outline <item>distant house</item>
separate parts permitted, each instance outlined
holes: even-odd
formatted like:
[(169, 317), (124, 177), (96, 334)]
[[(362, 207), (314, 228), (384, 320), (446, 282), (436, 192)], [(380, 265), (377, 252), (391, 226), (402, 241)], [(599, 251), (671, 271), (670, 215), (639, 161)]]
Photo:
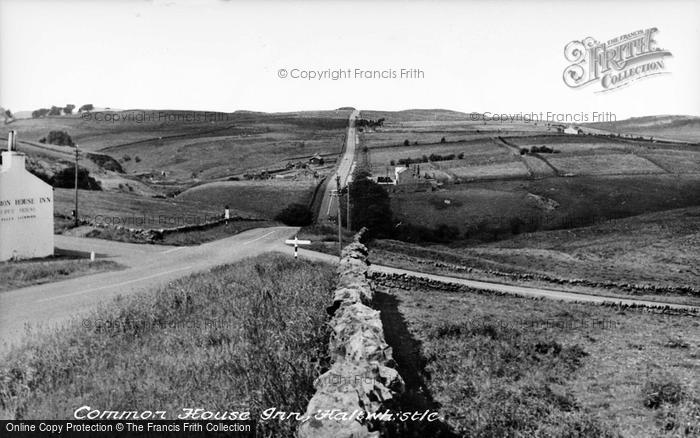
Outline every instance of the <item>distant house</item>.
[[(411, 173), (409, 172), (408, 171), (408, 167), (404, 166), (396, 166), (394, 170), (395, 176), (394, 180), (394, 184), (399, 184), (402, 174), (406, 174)], [(405, 175), (403, 179), (405, 180)]]
[(414, 183), (419, 182), (420, 176), (418, 173), (418, 168), (414, 166), (414, 167), (397, 166), (395, 169), (395, 185)]
[(567, 134), (575, 134), (573, 135), (583, 134), (583, 131), (579, 128), (573, 126), (569, 126), (564, 129), (564, 133)]
[(308, 160), (309, 164), (319, 165), (323, 165), (325, 162), (323, 158), (320, 154), (317, 153)]

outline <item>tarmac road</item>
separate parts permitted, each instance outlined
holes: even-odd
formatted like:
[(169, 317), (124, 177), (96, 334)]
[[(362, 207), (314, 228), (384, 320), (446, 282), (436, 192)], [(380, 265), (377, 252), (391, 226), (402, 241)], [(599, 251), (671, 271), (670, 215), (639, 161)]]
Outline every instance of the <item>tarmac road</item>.
[(225, 264), (274, 250), (284, 245), (283, 241), (296, 233), (297, 227), (273, 227), (248, 230), (235, 236), (196, 246), (182, 247), (136, 244), (85, 238), (55, 235), (55, 246), (63, 250), (90, 252), (95, 251), (98, 259), (112, 260), (127, 267), (123, 270), (93, 274), (51, 283), (43, 284), (0, 293), (0, 353), (10, 344), (19, 341), (28, 325), (35, 329), (49, 328), (66, 323), (72, 318), (92, 309), (102, 303), (107, 303), (119, 294), (123, 296), (160, 287), (175, 279), (219, 265)]
[(359, 115), (359, 110), (354, 110), (349, 118), (349, 123), (347, 131), (345, 149), (343, 156), (339, 158), (338, 164), (334, 173), (328, 176), (326, 187), (318, 216), (319, 222), (326, 221), (329, 215), (334, 217), (337, 213), (337, 198), (332, 198), (331, 195), (337, 188), (336, 177), (340, 175), (340, 182), (341, 188), (345, 187), (350, 177), (355, 159), (355, 155), (357, 143), (357, 131), (353, 123)]

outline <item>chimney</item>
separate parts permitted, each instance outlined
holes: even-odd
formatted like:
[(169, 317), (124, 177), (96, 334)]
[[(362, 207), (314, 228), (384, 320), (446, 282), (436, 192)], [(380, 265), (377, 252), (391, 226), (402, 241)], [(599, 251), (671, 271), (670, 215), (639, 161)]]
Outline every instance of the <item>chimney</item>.
[(8, 136), (8, 152), (2, 152), (2, 165), (0, 169), (2, 171), (7, 171), (12, 168), (25, 170), (25, 158), (24, 154), (16, 152), (16, 131), (10, 130)]

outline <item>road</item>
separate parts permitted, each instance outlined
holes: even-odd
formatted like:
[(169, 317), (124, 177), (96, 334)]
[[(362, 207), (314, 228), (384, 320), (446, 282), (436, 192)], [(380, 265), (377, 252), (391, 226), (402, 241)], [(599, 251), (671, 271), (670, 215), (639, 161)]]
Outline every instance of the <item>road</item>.
[(24, 333), (26, 324), (38, 329), (54, 327), (66, 323), (72, 317), (88, 311), (120, 295), (124, 296), (135, 293), (160, 287), (175, 279), (195, 272), (204, 271), (214, 266), (229, 263), (284, 247), (283, 241), (297, 233), (297, 227), (273, 227), (249, 230), (231, 237), (197, 246), (181, 247), (133, 244), (93, 239), (55, 235), (56, 246), (63, 250), (88, 252), (94, 250), (99, 259), (111, 260), (126, 266), (124, 270), (99, 273), (0, 293), (0, 331), (2, 338), (0, 352), (10, 344), (18, 341)]
[(331, 195), (337, 188), (336, 177), (340, 176), (341, 187), (345, 186), (349, 180), (352, 171), (358, 139), (357, 133), (354, 122), (359, 115), (359, 110), (354, 110), (349, 117), (344, 154), (339, 159), (335, 172), (328, 176), (326, 187), (318, 216), (320, 221), (325, 221), (329, 216), (335, 216), (337, 213), (337, 198), (332, 198)]
[[(488, 282), (420, 272), (385, 266), (372, 263), (370, 267), (370, 272), (405, 275), (416, 277), (420, 277), (445, 283), (464, 285), (476, 289), (493, 291), (531, 298), (545, 298), (563, 301), (602, 304), (602, 303), (614, 303), (626, 305), (641, 305), (653, 307), (666, 307), (674, 309), (700, 311), (700, 306), (695, 306), (655, 301), (621, 298), (598, 295), (576, 293), (557, 290)], [(299, 249), (299, 256), (311, 260), (337, 263), (339, 257), (307, 250)]]
[[(124, 296), (161, 287), (173, 280), (192, 273), (204, 271), (213, 267), (272, 251), (293, 255), (293, 247), (283, 244), (284, 240), (296, 234), (298, 229), (294, 227), (272, 227), (249, 230), (231, 237), (193, 247), (181, 247), (134, 244), (56, 235), (56, 246), (65, 250), (88, 252), (95, 251), (99, 259), (113, 260), (126, 266), (125, 270), (100, 273), (0, 293), (0, 330), (3, 342), (0, 348), (1, 354), (10, 344), (19, 342), (28, 324), (35, 330), (50, 329), (61, 325), (103, 304), (107, 304), (118, 295)], [(374, 272), (402, 274), (527, 297), (537, 297), (567, 301), (598, 303), (608, 302), (629, 305), (641, 305), (700, 311), (700, 307), (651, 301), (582, 294), (546, 289), (486, 282), (406, 270), (373, 264), (370, 269)], [(337, 263), (337, 256), (301, 249), (299, 256), (311, 260)]]

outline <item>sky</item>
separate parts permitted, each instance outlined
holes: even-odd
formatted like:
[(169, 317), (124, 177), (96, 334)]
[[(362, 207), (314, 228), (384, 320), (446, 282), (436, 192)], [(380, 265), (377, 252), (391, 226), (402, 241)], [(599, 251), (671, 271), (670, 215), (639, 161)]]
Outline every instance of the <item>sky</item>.
[[(618, 118), (664, 114), (700, 115), (700, 2), (692, 1), (408, 1), (336, 1), (108, 0), (0, 0), (0, 105), (17, 112), (56, 105), (93, 103), (96, 107), (233, 111), (237, 110), (276, 111), (316, 110), (352, 106), (363, 109), (443, 108), (466, 112), (519, 113), (613, 113)], [(602, 42), (640, 29), (657, 28), (656, 45), (673, 53), (664, 59), (665, 72), (601, 94), (595, 87), (568, 88), (561, 77), (568, 63), (563, 48), (571, 41), (592, 37)], [(346, 70), (401, 72), (401, 68), (421, 70), (420, 78), (291, 78), (305, 71)]]

